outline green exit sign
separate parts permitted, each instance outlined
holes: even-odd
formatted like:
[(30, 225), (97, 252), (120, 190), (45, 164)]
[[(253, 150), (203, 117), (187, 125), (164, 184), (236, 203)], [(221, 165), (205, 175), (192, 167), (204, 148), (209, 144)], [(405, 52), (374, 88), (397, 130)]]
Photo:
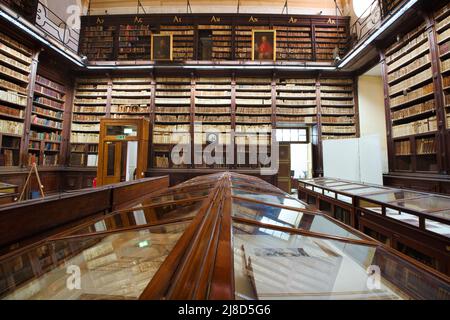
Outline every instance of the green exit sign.
[(125, 140), (126, 139), (126, 135), (119, 135), (115, 137), (117, 138), (115, 139), (120, 140)]

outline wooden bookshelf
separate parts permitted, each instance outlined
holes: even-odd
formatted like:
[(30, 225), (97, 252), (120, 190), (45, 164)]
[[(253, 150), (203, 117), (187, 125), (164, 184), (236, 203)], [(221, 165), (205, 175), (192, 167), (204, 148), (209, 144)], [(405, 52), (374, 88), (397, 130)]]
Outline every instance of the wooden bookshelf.
[(316, 26), (314, 29), (315, 58), (316, 61), (334, 61), (335, 57), (335, 53), (342, 57), (345, 55), (347, 49), (348, 37), (348, 28), (344, 25), (340, 26), (336, 24), (336, 26)]
[(115, 34), (117, 30), (117, 26), (105, 26), (96, 24), (96, 25), (82, 27), (81, 42), (80, 40), (79, 52), (84, 55), (90, 60), (114, 60), (114, 44)]
[(341, 139), (356, 137), (358, 136), (358, 120), (356, 114), (354, 82), (352, 78), (321, 78), (320, 81), (321, 118), (322, 139)]
[(119, 45), (118, 60), (150, 60), (150, 51), (151, 35), (152, 31), (150, 25), (137, 24), (133, 25), (129, 24), (125, 25), (121, 24), (119, 27)]
[(62, 137), (66, 90), (65, 86), (38, 74), (35, 81), (33, 104), (31, 112), (30, 129), (30, 135), (28, 149), (28, 165), (31, 166), (33, 162), (42, 166), (57, 166), (62, 162), (60, 161), (61, 153)]
[(385, 78), (389, 96), (389, 116), (393, 144), (394, 166), (391, 170), (407, 172), (438, 172), (436, 131), (438, 131), (436, 113), (436, 105), (432, 72), (432, 59), (429, 38), (425, 22), (406, 34), (398, 41), (386, 49), (385, 55), (386, 71)]
[(173, 59), (185, 61), (186, 60), (194, 60), (195, 34), (195, 27), (191, 25), (160, 25), (160, 34), (173, 34)]
[(215, 61), (246, 61), (251, 60), (252, 52), (252, 30), (277, 30), (276, 61), (318, 61), (333, 62), (335, 53), (339, 53), (341, 57), (347, 52), (349, 40), (350, 21), (349, 17), (302, 15), (283, 15), (271, 14), (254, 16), (246, 14), (231, 15), (187, 14), (172, 15), (168, 14), (147, 14), (145, 15), (122, 15), (118, 17), (111, 15), (82, 17), (82, 25), (80, 53), (84, 54), (91, 60), (150, 60), (150, 37), (152, 33), (173, 34), (173, 60), (178, 61), (194, 60)]
[(15, 40), (0, 32), (0, 136), (1, 140), (0, 149), (0, 166), (18, 166), (20, 163), (20, 158), (21, 138), (24, 134), (24, 126), (26, 110), (28, 101), (27, 96), (28, 84), (31, 70), (32, 54), (31, 50)]
[(198, 60), (231, 60), (232, 56), (232, 44), (233, 38), (231, 25), (198, 25), (197, 29), (199, 42), (198, 43), (199, 47), (198, 51)]
[[(200, 77), (195, 80), (195, 99), (194, 122), (194, 144), (201, 146), (200, 150), (202, 150), (212, 141), (210, 135), (214, 135), (213, 138), (222, 146), (224, 151), (226, 145), (235, 144), (231, 140), (232, 120), (233, 114), (231, 109), (232, 91), (232, 79), (229, 77)], [(206, 164), (200, 153), (198, 155), (202, 160), (201, 164), (195, 163), (195, 168), (222, 168), (226, 167), (225, 153), (215, 155), (219, 163), (211, 164)]]
[(177, 144), (189, 144), (191, 141), (191, 93), (192, 86), (190, 77), (156, 77), (155, 100), (153, 135), (153, 166), (157, 168), (168, 168), (185, 167), (185, 165), (175, 165), (169, 160), (172, 147)]
[(450, 4), (448, 4), (442, 8), (435, 13), (436, 25), (436, 32), (439, 58), (441, 74), (441, 78), (443, 90), (444, 100), (444, 104), (446, 120), (446, 128), (450, 130)]
[(121, 77), (121, 78), (112, 78), (111, 108), (110, 112), (112, 118), (148, 117), (150, 116), (151, 96), (151, 83), (152, 79), (149, 77), (128, 77), (130, 78)]
[[(99, 126), (101, 117), (105, 117), (108, 113), (107, 107), (108, 103), (108, 99), (111, 99), (111, 82), (109, 78), (99, 78), (88, 77), (77, 79), (74, 97), (74, 102), (72, 112), (72, 119), (70, 143), (71, 143), (70, 165), (75, 166), (96, 166), (97, 162), (97, 150), (94, 146), (98, 144), (99, 138)], [(83, 150), (83, 153), (75, 152), (71, 150)], [(78, 147), (75, 145), (86, 145), (83, 147)], [(81, 156), (84, 152), (85, 156)]]
[(277, 124), (285, 122), (303, 124), (312, 124), (317, 123), (316, 82), (316, 78), (300, 78), (298, 79), (282, 78), (277, 79), (276, 94), (276, 114)]

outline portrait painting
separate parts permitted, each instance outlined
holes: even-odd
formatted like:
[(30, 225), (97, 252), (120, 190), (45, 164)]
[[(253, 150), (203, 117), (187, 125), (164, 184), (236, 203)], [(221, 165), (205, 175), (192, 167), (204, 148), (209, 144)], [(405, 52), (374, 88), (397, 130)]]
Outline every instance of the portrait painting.
[(173, 38), (172, 34), (152, 34), (151, 41), (151, 60), (160, 61), (172, 61), (172, 56)]
[(276, 61), (276, 30), (252, 30), (252, 60), (269, 60)]

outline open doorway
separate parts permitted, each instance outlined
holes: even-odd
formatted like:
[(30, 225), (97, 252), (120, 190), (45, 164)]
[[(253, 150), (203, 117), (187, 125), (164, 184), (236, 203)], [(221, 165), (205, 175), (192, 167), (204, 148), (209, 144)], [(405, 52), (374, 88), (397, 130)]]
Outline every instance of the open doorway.
[(312, 155), (312, 148), (310, 136), (310, 127), (291, 128), (277, 128), (276, 131), (277, 140), (280, 145), (278, 180), (278, 187), (289, 193), (295, 193), (298, 186), (298, 179), (312, 178), (312, 170), (313, 166)]

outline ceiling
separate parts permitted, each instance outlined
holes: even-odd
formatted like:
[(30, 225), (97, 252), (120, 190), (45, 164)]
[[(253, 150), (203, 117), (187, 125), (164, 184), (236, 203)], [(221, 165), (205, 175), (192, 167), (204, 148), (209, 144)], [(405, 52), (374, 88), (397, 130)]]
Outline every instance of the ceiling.
[(367, 76), (377, 76), (381, 77), (382, 76), (381, 69), (381, 64), (377, 64), (377, 65), (362, 75)]
[[(219, 1), (203, 0), (190, 0), (190, 5), (193, 13), (236, 13), (238, 2), (240, 6), (239, 13), (252, 13), (281, 14), (286, 0), (223, 0)], [(287, 2), (288, 4), (288, 13), (295, 14), (318, 14), (321, 12), (325, 15), (335, 15), (335, 7), (334, 0), (291, 0)], [(109, 14), (124, 14), (137, 12), (137, 0), (91, 0), (90, 3), (91, 14), (105, 14), (106, 9)], [(146, 13), (187, 13), (187, 0), (170, 0), (166, 1), (148, 0), (140, 0), (141, 3)]]

